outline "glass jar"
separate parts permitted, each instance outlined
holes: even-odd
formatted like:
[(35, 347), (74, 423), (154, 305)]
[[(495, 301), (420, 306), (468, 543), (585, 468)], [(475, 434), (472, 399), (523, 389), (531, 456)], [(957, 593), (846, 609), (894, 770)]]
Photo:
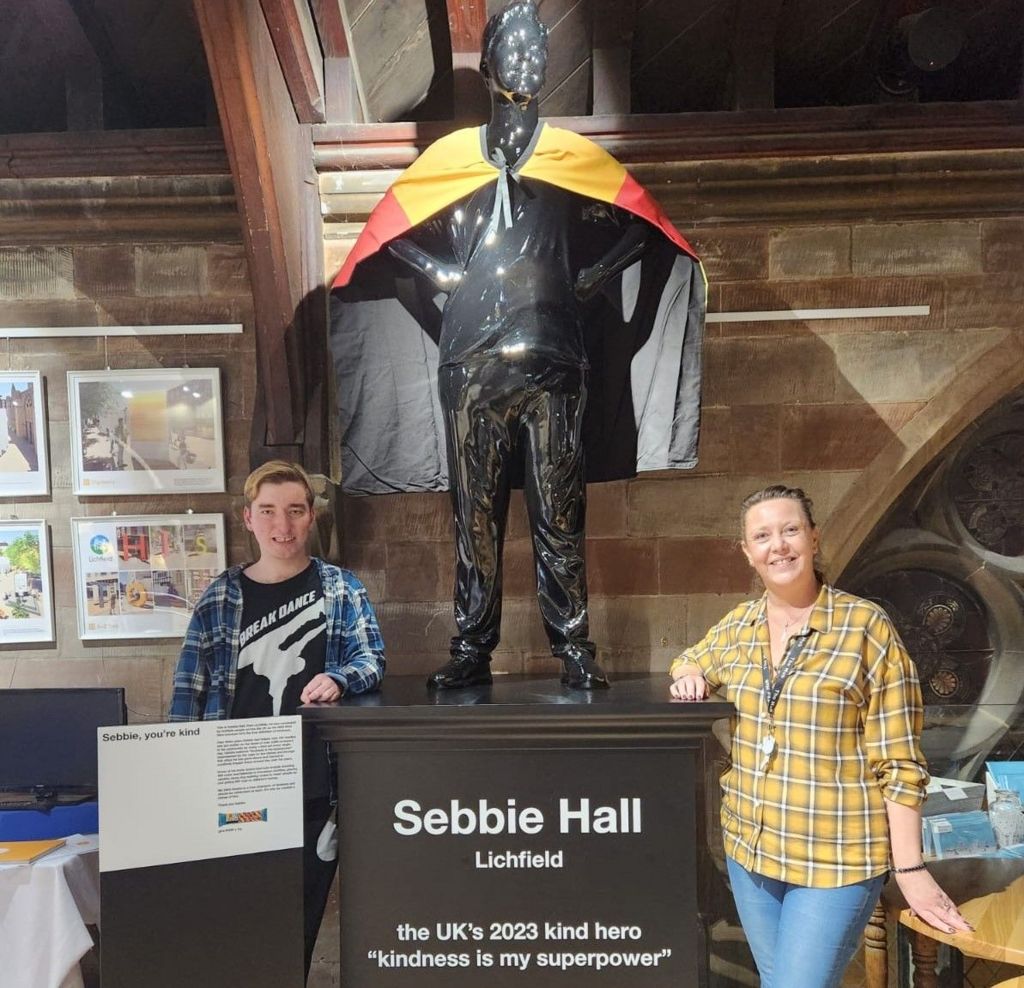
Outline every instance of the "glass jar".
[(989, 815), (998, 846), (1001, 848), (1024, 843), (1024, 808), (1020, 797), (1014, 790), (996, 790), (996, 794), (989, 807)]

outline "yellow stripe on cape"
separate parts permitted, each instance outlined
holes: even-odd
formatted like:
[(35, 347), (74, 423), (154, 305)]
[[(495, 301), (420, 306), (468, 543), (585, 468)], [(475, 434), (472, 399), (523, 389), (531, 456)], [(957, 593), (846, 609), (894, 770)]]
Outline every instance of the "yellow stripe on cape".
[[(334, 288), (348, 284), (358, 264), (387, 243), (498, 178), (498, 168), (484, 157), (482, 129), (476, 127), (460, 129), (434, 142), (398, 177), (374, 211), (334, 282)], [(594, 200), (613, 204), (647, 220), (699, 264), (698, 257), (651, 196), (612, 155), (584, 136), (543, 123), (534, 147), (518, 169), (518, 175), (549, 184)], [(699, 270), (707, 283), (702, 265)]]
[(524, 177), (541, 180), (592, 199), (614, 204), (627, 175), (626, 169), (614, 158), (591, 140), (568, 130), (545, 124), (533, 153), (518, 174)]
[[(392, 193), (413, 227), (497, 178), (498, 169), (482, 156), (480, 128), (464, 128), (445, 136), (428, 147), (391, 186)], [(519, 172), (521, 176), (542, 181), (599, 201), (614, 203), (626, 177), (626, 170), (614, 158), (593, 142), (571, 131), (542, 124), (542, 129), (535, 147)]]
[(472, 193), (497, 177), (497, 168), (482, 157), (479, 128), (463, 128), (439, 139), (428, 147), (396, 180), (391, 187), (391, 192), (409, 220), (410, 227), (415, 227), (446, 207)]

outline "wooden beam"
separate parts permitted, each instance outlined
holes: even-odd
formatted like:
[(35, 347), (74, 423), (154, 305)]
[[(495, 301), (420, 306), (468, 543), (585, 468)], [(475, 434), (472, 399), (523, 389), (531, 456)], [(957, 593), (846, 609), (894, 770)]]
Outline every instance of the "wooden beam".
[(364, 121), (363, 114), (356, 87), (352, 61), (350, 57), (340, 57), (324, 56), (324, 76), (326, 111), (330, 123), (360, 123)]
[(737, 0), (732, 43), (733, 93), (732, 108), (736, 110), (772, 109), (775, 105), (774, 83), (775, 79), (775, 39), (783, 0)]
[(227, 175), (229, 167), (220, 130), (201, 128), (129, 130), (85, 133), (56, 133), (0, 135), (0, 179), (17, 178), (164, 175)]
[(302, 123), (321, 123), (326, 120), (324, 86), (324, 60), (312, 14), (305, 0), (261, 0), (261, 5), (288, 88), (297, 118)]
[[(265, 400), (265, 445), (293, 445), (301, 441), (304, 412), (304, 381), (288, 337), (294, 338), (295, 303), (302, 297), (296, 275), (289, 271), (287, 246), (271, 154), (271, 143), (281, 152), (280, 142), (295, 141), (294, 129), (268, 112), (269, 121), (264, 117), (263, 92), (255, 70), (254, 45), (246, 15), (246, 0), (193, 0), (209, 67), (239, 205), (253, 293), (260, 391)], [(281, 190), (294, 198), (300, 189)]]
[[(592, 138), (626, 165), (733, 158), (826, 156), (924, 151), (1014, 149), (1024, 146), (1024, 103), (1018, 100), (967, 103), (801, 108), (761, 111), (575, 117), (556, 119), (551, 122)], [(409, 166), (423, 149), (450, 130), (448, 123), (422, 124), (394, 123), (370, 125), (321, 125), (313, 129), (315, 163), (320, 171), (399, 169)]]
[[(836, 224), (867, 223), (884, 216), (889, 221), (954, 219), (966, 215), (982, 218), (1017, 216), (1024, 197), (1024, 146), (964, 151), (951, 141), (947, 151), (910, 154), (877, 141), (875, 153), (780, 156), (776, 154), (729, 156), (715, 160), (691, 151), (683, 139), (675, 143), (684, 153), (644, 161), (645, 149), (617, 140), (612, 145), (615, 155), (658, 200), (668, 216), (679, 219), (696, 238), (700, 229), (709, 228), (820, 224), (824, 216)], [(391, 173), (367, 171), (320, 175), (326, 237), (339, 254), (354, 240), (369, 213), (391, 183)], [(838, 307), (878, 310), (879, 303), (899, 302), (906, 315), (909, 307), (930, 301), (912, 291), (900, 297), (862, 297), (852, 301), (840, 292), (802, 301), (818, 317), (836, 314)], [(757, 298), (741, 292), (742, 301), (719, 310), (780, 311), (779, 300), (767, 289)]]
[(456, 53), (467, 53), (475, 55), (479, 58), (483, 32), (487, 17), (484, 0), (446, 0), (452, 51)]
[(479, 73), (479, 66), (483, 32), (487, 17), (484, 0), (446, 0), (447, 11), (452, 53), (452, 98), (455, 121), (487, 120), (489, 113), (489, 98)]
[[(69, 197), (67, 179), (47, 174), (47, 168), (32, 168), (22, 177), (15, 178), (0, 172), (0, 191), (5, 205), (0, 212), (0, 242), (25, 246), (54, 244), (67, 246), (83, 244), (144, 243), (200, 244), (241, 242), (240, 222), (230, 175), (225, 172), (217, 176), (186, 171), (179, 176), (134, 174), (116, 177), (107, 171), (97, 171), (91, 176), (75, 175), (75, 194)], [(219, 315), (202, 317), (201, 322), (233, 321), (230, 312), (219, 312), (224, 299), (212, 296), (198, 302), (199, 309), (208, 306)], [(196, 306), (176, 298), (182, 309), (171, 321), (191, 321)], [(29, 163), (36, 166), (43, 164), (38, 158)]]
[(339, 5), (342, 0), (310, 0), (310, 5), (325, 57), (349, 57), (348, 40), (344, 26)]
[(630, 77), (632, 41), (636, 18), (636, 0), (595, 0), (593, 8), (593, 114), (629, 114), (631, 109), (631, 92)]
[(348, 39), (339, 4), (342, 0), (309, 0), (324, 56), (324, 87), (327, 119), (333, 123), (361, 123), (364, 119), (357, 91)]

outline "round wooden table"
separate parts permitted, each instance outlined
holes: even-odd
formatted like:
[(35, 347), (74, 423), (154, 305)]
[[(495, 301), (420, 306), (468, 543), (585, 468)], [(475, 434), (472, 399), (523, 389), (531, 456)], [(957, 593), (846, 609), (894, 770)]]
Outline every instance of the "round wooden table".
[(887, 911), (912, 932), (911, 946), (914, 965), (914, 988), (937, 988), (936, 959), (939, 942), (946, 943), (964, 954), (993, 961), (1024, 966), (1024, 859), (992, 858), (961, 858), (930, 862), (928, 868), (939, 884), (957, 904), (962, 914), (975, 928), (974, 932), (948, 933), (930, 926), (909, 912), (894, 881), (888, 882), (883, 897)]

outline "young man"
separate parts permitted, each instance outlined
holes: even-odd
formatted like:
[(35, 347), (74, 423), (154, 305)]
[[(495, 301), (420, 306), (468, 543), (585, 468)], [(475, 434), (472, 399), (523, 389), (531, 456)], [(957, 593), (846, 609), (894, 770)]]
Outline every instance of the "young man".
[[(299, 466), (274, 460), (253, 471), (244, 483), (244, 523), (259, 545), (259, 559), (245, 566), (234, 566), (219, 576), (198, 601), (184, 640), (173, 683), (169, 721), (213, 720), (294, 714), (300, 704), (336, 701), (346, 693), (365, 693), (378, 687), (386, 669), (383, 642), (365, 588), (354, 575), (308, 554), (308, 538), (314, 522), (313, 493), (308, 476)], [(317, 841), (333, 812), (334, 790), (327, 750), (310, 725), (303, 724), (305, 965), (308, 976), (313, 949), (336, 866), (336, 855), (326, 862), (317, 853)]]

